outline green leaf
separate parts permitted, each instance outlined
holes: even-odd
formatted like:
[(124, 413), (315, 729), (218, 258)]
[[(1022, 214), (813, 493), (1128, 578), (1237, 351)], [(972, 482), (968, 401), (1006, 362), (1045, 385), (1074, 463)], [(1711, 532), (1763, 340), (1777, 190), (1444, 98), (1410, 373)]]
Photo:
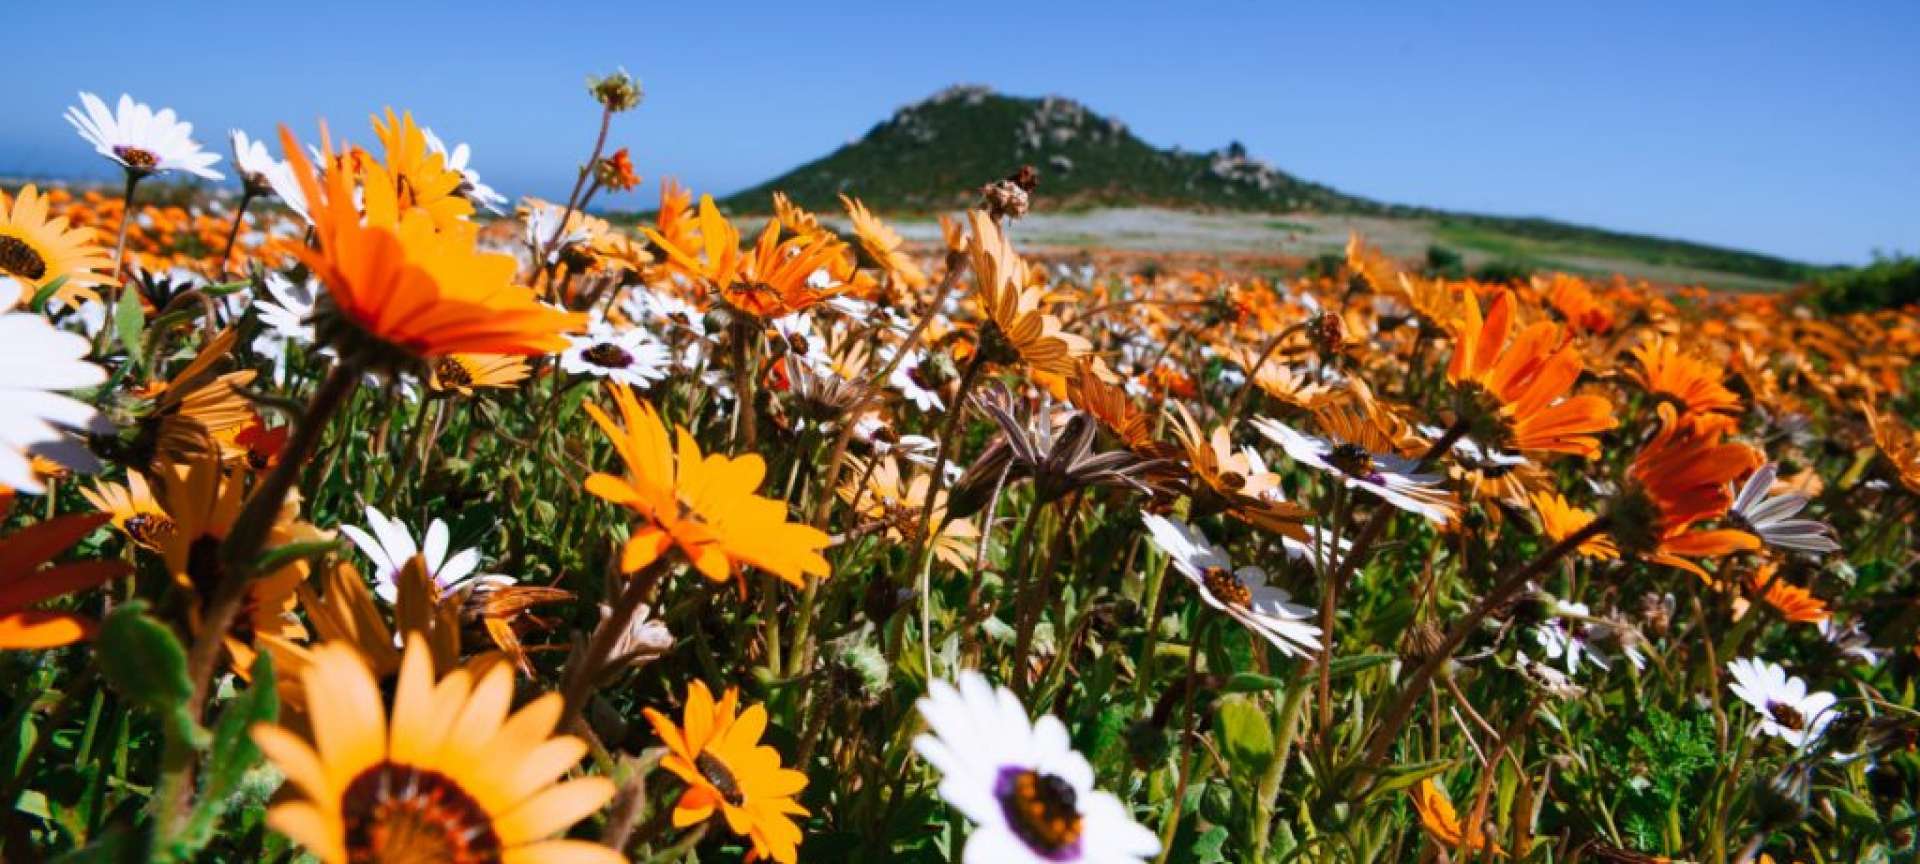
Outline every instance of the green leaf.
[(1225, 826), (1215, 825), (1195, 840), (1190, 851), (1190, 860), (1196, 864), (1225, 864), (1224, 847), (1229, 835)]
[(171, 733), (197, 749), (207, 746), (208, 734), (193, 718), (188, 705), (192, 695), (192, 685), (188, 675), (186, 651), (170, 629), (145, 613), (145, 602), (134, 601), (116, 608), (101, 625), (94, 654), (108, 683), (135, 704), (161, 716)]
[(299, 560), (316, 558), (340, 549), (343, 541), (335, 540), (319, 540), (285, 544), (265, 552), (255, 561), (253, 573), (266, 574)]
[(1873, 836), (1878, 834), (1881, 828), (1881, 817), (1874, 807), (1857, 796), (1843, 789), (1834, 788), (1827, 793), (1835, 804), (1841, 821), (1855, 831), (1862, 832), (1863, 836)]
[[(1352, 657), (1335, 657), (1327, 666), (1327, 679), (1335, 683), (1339, 680), (1391, 662), (1398, 656), (1380, 652), (1379, 655), (1352, 655)], [(1293, 679), (1297, 682), (1307, 682), (1318, 676), (1312, 666), (1302, 666), (1299, 676)]]
[(46, 303), (68, 280), (69, 275), (61, 275), (50, 281), (35, 292), (28, 305), (31, 311), (42, 312)]
[(1238, 775), (1250, 779), (1259, 776), (1272, 760), (1274, 752), (1270, 712), (1262, 708), (1257, 698), (1238, 694), (1224, 697), (1217, 703), (1215, 715), (1216, 733), (1220, 741), (1223, 755)]
[(208, 759), (204, 784), (195, 809), (184, 835), (176, 840), (191, 853), (198, 852), (212, 839), (213, 831), (233, 800), (235, 791), (248, 771), (260, 762), (262, 754), (248, 733), (255, 724), (275, 722), (278, 714), (276, 679), (270, 654), (262, 652), (256, 658), (251, 670), (251, 683), (245, 691), (227, 703), (216, 726)]
[(148, 842), (144, 834), (124, 829), (113, 829), (101, 835), (97, 840), (83, 848), (71, 851), (53, 860), (57, 864), (117, 864), (121, 862), (147, 860), (146, 849)]
[(1397, 766), (1384, 773), (1368, 792), (1369, 797), (1376, 798), (1409, 788), (1426, 779), (1436, 776), (1456, 763), (1448, 758)]
[(142, 349), (145, 323), (145, 319), (138, 292), (134, 290), (123, 290), (114, 310), (114, 324), (119, 338), (129, 357), (140, 363), (144, 370), (146, 363)]
[(103, 622), (99, 631), (95, 656), (107, 681), (118, 691), (144, 709), (165, 713), (183, 705), (192, 696), (192, 685), (188, 676), (186, 651), (170, 629), (144, 612), (147, 605), (139, 600), (118, 606)]
[(1240, 672), (1232, 675), (1220, 689), (1221, 693), (1244, 693), (1265, 692), (1283, 689), (1287, 683), (1279, 678), (1250, 672)]

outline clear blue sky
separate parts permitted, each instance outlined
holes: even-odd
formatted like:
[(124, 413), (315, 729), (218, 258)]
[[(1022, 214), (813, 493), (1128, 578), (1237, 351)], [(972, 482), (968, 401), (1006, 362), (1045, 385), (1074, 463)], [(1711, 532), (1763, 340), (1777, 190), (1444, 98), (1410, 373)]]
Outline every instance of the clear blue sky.
[(648, 203), (662, 174), (720, 194), (754, 183), (857, 137), (893, 110), (955, 82), (984, 83), (1017, 95), (1067, 94), (1122, 120), (1155, 145), (1207, 149), (1237, 139), (1282, 169), (1347, 191), (1397, 202), (1498, 213), (1537, 215), (1736, 246), (1822, 262), (1864, 262), (1873, 249), (1920, 251), (1920, 3), (1405, 3), (793, 3), (605, 3), (159, 4), (31, 2), (10, 10), (0, 79), (9, 82), (0, 140), (0, 174), (70, 174), (105, 170), (60, 117), (80, 89), (175, 107), (210, 144), (235, 125), (261, 135), (283, 120), (309, 135), (318, 116), (359, 142), (372, 139), (365, 117), (386, 104), (409, 109), (444, 137), (471, 142), (483, 177), (506, 192), (561, 196), (590, 145), (597, 109), (581, 92), (585, 74), (623, 65), (645, 82), (648, 100), (613, 129), (648, 182), (628, 207)]

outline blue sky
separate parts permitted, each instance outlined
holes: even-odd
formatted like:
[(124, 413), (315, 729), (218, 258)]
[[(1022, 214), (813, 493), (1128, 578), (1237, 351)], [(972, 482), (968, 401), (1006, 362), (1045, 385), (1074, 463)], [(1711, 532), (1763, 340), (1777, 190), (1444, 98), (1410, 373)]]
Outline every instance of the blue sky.
[(585, 74), (623, 65), (646, 83), (646, 104), (615, 122), (613, 143), (630, 147), (647, 185), (623, 206), (644, 206), (664, 174), (719, 194), (752, 184), (858, 137), (893, 110), (955, 82), (984, 83), (1014, 94), (1065, 94), (1121, 119), (1154, 145), (1206, 149), (1237, 139), (1281, 169), (1351, 192), (1398, 202), (1495, 213), (1529, 214), (1736, 246), (1822, 262), (1864, 262), (1873, 250), (1920, 250), (1920, 3), (1475, 3), (1453, 4), (1143, 3), (606, 3), (278, 4), (28, 3), (7, 13), (13, 38), (0, 61), (9, 92), (0, 137), (0, 174), (64, 175), (105, 169), (60, 117), (80, 89), (175, 107), (210, 145), (234, 125), (262, 135), (282, 121), (309, 135), (318, 116), (355, 140), (371, 140), (365, 116), (386, 105), (410, 109), (444, 137), (471, 142), (482, 175), (505, 192), (562, 196), (590, 144), (598, 109), (581, 92)]

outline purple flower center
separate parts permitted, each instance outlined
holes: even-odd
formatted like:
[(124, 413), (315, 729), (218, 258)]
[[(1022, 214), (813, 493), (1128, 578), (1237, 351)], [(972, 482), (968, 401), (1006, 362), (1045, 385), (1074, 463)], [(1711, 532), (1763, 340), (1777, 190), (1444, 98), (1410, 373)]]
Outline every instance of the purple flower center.
[(631, 353), (615, 343), (604, 342), (593, 345), (582, 352), (583, 359), (600, 367), (612, 369), (624, 369), (633, 364), (634, 358)]

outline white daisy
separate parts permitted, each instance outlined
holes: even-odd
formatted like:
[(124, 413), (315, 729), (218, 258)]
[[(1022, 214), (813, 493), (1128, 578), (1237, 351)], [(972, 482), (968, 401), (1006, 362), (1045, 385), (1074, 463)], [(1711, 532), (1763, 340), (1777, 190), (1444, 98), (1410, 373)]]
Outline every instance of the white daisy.
[(320, 287), (318, 282), (310, 276), (298, 284), (275, 270), (266, 274), (263, 285), (273, 300), (257, 299), (253, 305), (261, 320), (279, 339), (309, 343), (316, 338), (312, 318)]
[[(938, 390), (922, 371), (926, 358), (923, 351), (915, 349), (896, 366), (889, 375), (888, 384), (910, 401), (923, 413), (945, 410), (945, 405)], [(896, 349), (887, 349), (886, 362), (892, 362), (892, 355)]]
[(1788, 675), (1780, 665), (1753, 658), (1737, 658), (1727, 663), (1732, 679), (1730, 690), (1760, 713), (1760, 721), (1753, 731), (1754, 735), (1765, 734), (1779, 738), (1798, 749), (1819, 738), (1836, 714), (1831, 710), (1838, 698), (1827, 692), (1810, 692), (1802, 679)]
[(1729, 518), (1736, 526), (1748, 530), (1770, 546), (1819, 554), (1836, 551), (1841, 548), (1825, 524), (1815, 520), (1794, 518), (1808, 505), (1809, 498), (1801, 493), (1769, 494), (1777, 476), (1777, 465), (1769, 463), (1756, 470), (1738, 491), (1729, 513)]
[[(84, 359), (91, 349), (86, 338), (57, 329), (45, 317), (29, 312), (0, 313), (0, 486), (36, 495), (45, 491), (31, 468), (29, 455), (40, 455), (78, 472), (98, 471), (98, 462), (81, 444), (62, 430), (81, 429), (101, 433), (112, 432), (112, 426), (91, 406), (54, 391), (96, 386), (107, 379), (104, 370)], [(22, 296), (21, 282), (0, 279), (0, 309), (12, 309)]]
[(372, 533), (353, 525), (342, 525), (341, 529), (375, 566), (376, 593), (389, 602), (397, 600), (397, 575), (407, 562), (417, 555), (422, 556), (428, 573), (443, 593), (451, 592), (471, 581), (511, 584), (510, 577), (473, 574), (480, 562), (480, 552), (475, 549), (463, 549), (449, 556), (449, 529), (442, 519), (436, 518), (429, 524), (424, 540), (424, 546), (417, 544), (411, 532), (398, 519), (390, 519), (370, 505), (365, 512)]
[(310, 222), (304, 192), (288, 162), (273, 157), (262, 140), (250, 138), (244, 131), (232, 129), (230, 133), (234, 156), (234, 168), (250, 194), (257, 195), (270, 193), (278, 198), (304, 221)]
[(1856, 618), (1843, 619), (1839, 616), (1830, 615), (1817, 623), (1818, 630), (1824, 639), (1843, 657), (1872, 666), (1877, 666), (1881, 661), (1883, 652), (1872, 647), (1872, 638), (1865, 630), (1860, 620)]
[(449, 150), (441, 139), (429, 129), (423, 128), (422, 132), (429, 150), (442, 156), (447, 170), (461, 174), (464, 181), (463, 187), (458, 191), (472, 202), (495, 214), (502, 214), (508, 199), (481, 181), (479, 173), (470, 166), (471, 150), (465, 142)]
[(122, 94), (115, 111), (110, 111), (102, 100), (92, 93), (81, 92), (82, 108), (70, 107), (65, 116), (81, 135), (103, 156), (121, 165), (132, 174), (139, 177), (171, 171), (183, 171), (211, 180), (220, 180), (224, 176), (210, 167), (221, 159), (218, 154), (206, 152), (191, 138), (192, 124), (178, 120), (171, 108), (156, 112), (144, 103), (136, 103), (130, 95)]
[(1092, 767), (1082, 755), (1073, 750), (1064, 724), (1050, 714), (1030, 723), (1025, 709), (1009, 689), (992, 687), (978, 672), (961, 672), (957, 688), (943, 680), (930, 681), (929, 694), (916, 705), (932, 731), (915, 738), (914, 749), (943, 774), (939, 789), (943, 798), (978, 826), (965, 843), (964, 864), (1073, 864), (1138, 864), (1160, 850), (1154, 833), (1135, 821), (1117, 796), (1094, 788)]
[[(928, 436), (913, 434), (900, 435), (887, 422), (872, 414), (867, 414), (857, 419), (853, 432), (854, 438), (870, 447), (875, 456), (896, 454), (914, 464), (924, 467), (932, 465), (938, 448), (937, 442)], [(950, 476), (956, 476), (962, 471), (961, 466), (949, 462), (947, 466)]]
[(1592, 616), (1588, 604), (1562, 601), (1557, 604), (1557, 614), (1533, 628), (1532, 635), (1549, 660), (1564, 660), (1568, 675), (1578, 675), (1583, 656), (1604, 671), (1611, 669), (1603, 655), (1589, 642), (1588, 619)]
[(1154, 544), (1169, 556), (1171, 563), (1198, 588), (1203, 601), (1267, 639), (1283, 653), (1292, 656), (1304, 656), (1321, 651), (1320, 628), (1307, 622), (1313, 617), (1313, 610), (1292, 603), (1289, 592), (1267, 584), (1267, 574), (1261, 568), (1249, 565), (1235, 569), (1224, 551), (1210, 544), (1203, 534), (1191, 525), (1152, 514), (1142, 515)]
[(773, 319), (770, 324), (780, 339), (787, 344), (787, 358), (803, 363), (815, 372), (831, 372), (833, 363), (826, 349), (826, 340), (817, 333), (812, 316), (806, 313), (794, 313)]
[(584, 335), (568, 337), (571, 345), (561, 354), (560, 365), (566, 371), (577, 374), (588, 374), (624, 383), (643, 390), (666, 377), (671, 361), (667, 348), (638, 327), (621, 331), (603, 322), (595, 322)]
[[(1525, 456), (1515, 453), (1507, 453), (1481, 444), (1463, 434), (1449, 448), (1458, 462), (1471, 469), (1499, 471), (1526, 465), (1529, 461)], [(1435, 426), (1422, 424), (1415, 427), (1420, 434), (1430, 438), (1438, 439), (1446, 434), (1446, 430)]]
[(551, 248), (545, 255), (547, 264), (557, 261), (560, 251), (570, 245), (591, 239), (583, 226), (561, 235), (562, 221), (565, 211), (560, 206), (547, 203), (534, 203), (527, 208), (525, 239), (529, 247), (537, 252)]
[(1314, 467), (1339, 477), (1347, 487), (1365, 490), (1406, 511), (1418, 514), (1434, 522), (1444, 524), (1453, 518), (1455, 509), (1451, 497), (1440, 487), (1440, 475), (1420, 472), (1416, 461), (1394, 454), (1374, 453), (1352, 443), (1336, 443), (1301, 432), (1270, 418), (1258, 417), (1251, 424), (1270, 440), (1280, 445), (1294, 461)]
[(312, 317), (320, 286), (311, 276), (297, 284), (279, 272), (269, 270), (264, 279), (264, 288), (273, 299), (256, 298), (252, 306), (264, 327), (252, 344), (254, 350), (273, 361), (275, 382), (285, 382), (288, 369), (289, 345), (312, 345), (316, 338)]

